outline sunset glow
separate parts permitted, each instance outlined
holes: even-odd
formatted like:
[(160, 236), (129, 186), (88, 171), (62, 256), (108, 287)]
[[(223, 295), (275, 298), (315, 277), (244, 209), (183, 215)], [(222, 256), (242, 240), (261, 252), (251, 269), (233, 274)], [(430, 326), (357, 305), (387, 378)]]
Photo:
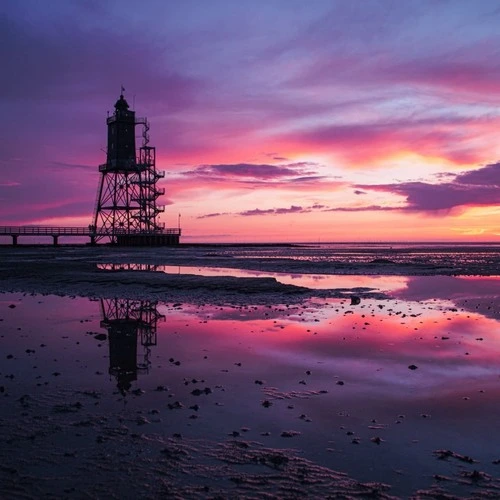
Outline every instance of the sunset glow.
[(99, 176), (98, 165), (105, 160), (106, 118), (124, 85), (124, 96), (139, 116), (148, 116), (152, 145), (157, 147), (158, 167), (167, 173), (160, 183), (167, 193), (159, 201), (167, 206), (161, 220), (169, 227), (177, 226), (180, 217), (184, 242), (500, 241), (500, 68), (498, 61), (500, 10), (496, 1), (419, 2), (314, 0), (175, 2), (148, 0), (140, 4), (130, 0), (101, 2), (21, 0), (0, 6), (0, 52), (4, 77), (0, 83), (3, 118), (0, 191), (0, 225), (88, 225), (92, 219)]

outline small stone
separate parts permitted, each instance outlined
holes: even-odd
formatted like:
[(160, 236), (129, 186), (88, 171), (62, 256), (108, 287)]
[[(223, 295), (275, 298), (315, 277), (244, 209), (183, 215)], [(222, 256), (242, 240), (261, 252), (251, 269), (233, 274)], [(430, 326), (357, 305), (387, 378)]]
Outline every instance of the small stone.
[(300, 435), (300, 432), (291, 430), (292, 431), (284, 431), (281, 433), (281, 437), (283, 437), (290, 438), (295, 436)]

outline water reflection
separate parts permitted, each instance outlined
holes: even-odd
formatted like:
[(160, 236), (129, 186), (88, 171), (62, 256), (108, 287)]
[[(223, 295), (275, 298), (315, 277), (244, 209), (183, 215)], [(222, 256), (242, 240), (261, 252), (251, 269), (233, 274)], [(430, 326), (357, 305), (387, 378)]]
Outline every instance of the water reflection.
[(479, 313), (489, 318), (500, 319), (500, 276), (485, 277), (469, 276), (413, 276), (408, 278), (405, 287), (393, 291), (392, 295), (396, 298), (408, 301), (439, 301), (450, 306), (458, 307), (468, 312)]
[(283, 284), (299, 286), (317, 290), (336, 289), (364, 288), (387, 292), (398, 290), (405, 288), (408, 280), (407, 276), (377, 275), (340, 275), (305, 273), (285, 273), (260, 271), (245, 269), (198, 266), (176, 266), (133, 263), (106, 263), (97, 265), (98, 269), (110, 271), (140, 271), (163, 272), (167, 274), (204, 276), (205, 277), (224, 277), (228, 276), (241, 278), (270, 277)]
[[(392, 485), (391, 494), (404, 498), (417, 498), (416, 491), (438, 484), (435, 477), (460, 478), (443, 481), (438, 485), (464, 494), (461, 472), (484, 471), (492, 478), (498, 478), (498, 446), (491, 437), (496, 435), (500, 413), (500, 371), (500, 324), (493, 314), (498, 303), (497, 278), (410, 277), (392, 299), (365, 300), (353, 305), (350, 299), (311, 299), (299, 304), (213, 305), (185, 302), (160, 303), (116, 298), (93, 302), (80, 298), (25, 296), (6, 297), (0, 302), (2, 369), (1, 431), (12, 436), (20, 433), (18, 423), (20, 411), (33, 415), (21, 448), (18, 442), (1, 441), (10, 462), (21, 471), (28, 457), (35, 465), (30, 473), (38, 474), (40, 442), (57, 468), (80, 472), (78, 465), (96, 454), (96, 444), (106, 451), (109, 471), (134, 471), (142, 464), (151, 476), (136, 475), (149, 486), (161, 483), (166, 470), (176, 473), (180, 442), (207, 440), (211, 451), (236, 442), (239, 450), (267, 449), (280, 458), (293, 447), (312, 464), (337, 470), (363, 481), (381, 481)], [(198, 456), (189, 449), (188, 464), (174, 479), (192, 484), (210, 484), (206, 467), (198, 478), (183, 474), (208, 463), (208, 455)], [(271, 468), (254, 460), (249, 468), (256, 475), (245, 482), (232, 485), (234, 497), (246, 495), (249, 483), (259, 490)], [(223, 462), (224, 477), (210, 491), (215, 493), (233, 477), (241, 478), (243, 466), (236, 472)], [(101, 368), (105, 365), (126, 398), (119, 396)], [(483, 483), (477, 480), (467, 497), (478, 497)], [(435, 450), (450, 450), (449, 460), (437, 460)], [(272, 468), (272, 474), (288, 474), (288, 466)], [(102, 483), (113, 489), (114, 479), (101, 478)], [(156, 476), (150, 466), (153, 460), (161, 466)], [(108, 344), (94, 342), (107, 332)], [(63, 446), (54, 447), (56, 429)], [(485, 308), (468, 308), (474, 299)], [(455, 458), (472, 456), (472, 463)], [(106, 346), (110, 359), (102, 360)], [(154, 352), (154, 370), (149, 370)]]
[[(118, 388), (123, 395), (129, 390), (133, 381), (137, 380), (137, 375), (139, 371), (148, 372), (150, 365), (151, 347), (157, 344), (157, 327), (159, 321), (165, 321), (165, 316), (157, 311), (157, 302), (113, 298), (115, 299), (100, 299), (100, 306), (102, 318), (100, 326), (107, 329), (109, 346), (109, 373), (116, 378)], [(138, 343), (143, 347), (143, 360), (138, 361)]]

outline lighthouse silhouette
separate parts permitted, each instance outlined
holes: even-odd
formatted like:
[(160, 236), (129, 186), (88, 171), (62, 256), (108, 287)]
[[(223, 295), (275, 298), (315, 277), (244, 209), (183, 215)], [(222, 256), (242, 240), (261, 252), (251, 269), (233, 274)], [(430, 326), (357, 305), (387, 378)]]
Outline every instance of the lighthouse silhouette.
[[(156, 170), (156, 148), (149, 145), (149, 123), (146, 118), (137, 118), (124, 97), (124, 87), (114, 106), (115, 112), (107, 118), (107, 142), (106, 163), (99, 166), (100, 177), (93, 220), (91, 227), (93, 243), (108, 239), (111, 244), (123, 246), (158, 246), (179, 244), (181, 232), (180, 228), (165, 228), (165, 224), (159, 221), (159, 214), (164, 212), (164, 207), (156, 202), (165, 192), (164, 188), (157, 187), (157, 181), (164, 177), (165, 173)], [(136, 126), (142, 126), (142, 145), (136, 151)]]

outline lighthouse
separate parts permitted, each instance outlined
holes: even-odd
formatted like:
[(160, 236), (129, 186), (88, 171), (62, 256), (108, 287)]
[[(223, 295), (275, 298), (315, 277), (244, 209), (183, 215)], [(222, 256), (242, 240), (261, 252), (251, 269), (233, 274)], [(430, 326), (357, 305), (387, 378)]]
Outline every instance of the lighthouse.
[[(94, 243), (106, 239), (112, 244), (124, 246), (154, 246), (179, 244), (181, 231), (179, 227), (166, 229), (164, 223), (159, 221), (159, 216), (164, 210), (164, 206), (158, 203), (159, 198), (165, 193), (165, 189), (157, 186), (157, 182), (166, 174), (156, 169), (156, 148), (149, 145), (149, 123), (146, 118), (138, 118), (130, 107), (124, 96), (122, 91), (114, 106), (113, 114), (107, 117), (107, 139), (106, 162), (99, 166), (100, 177), (93, 221), (91, 228)], [(137, 126), (142, 127), (142, 145), (136, 150), (136, 130)]]

